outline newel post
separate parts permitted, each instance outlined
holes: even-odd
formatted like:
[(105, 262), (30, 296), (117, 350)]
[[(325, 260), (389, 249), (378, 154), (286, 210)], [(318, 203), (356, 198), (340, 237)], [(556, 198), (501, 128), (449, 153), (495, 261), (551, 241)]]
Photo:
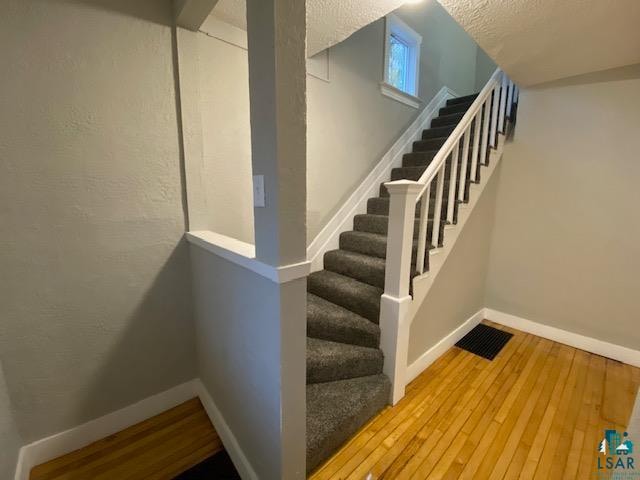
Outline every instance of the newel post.
[(391, 401), (394, 406), (404, 395), (406, 377), (409, 334), (410, 325), (407, 316), (412, 298), (408, 293), (411, 279), (412, 249), (415, 217), (416, 201), (423, 185), (413, 181), (401, 180), (393, 182), (385, 183), (390, 199), (385, 275), (385, 289), (381, 299), (380, 313), (381, 347), (384, 354), (384, 372), (389, 378), (392, 384)]

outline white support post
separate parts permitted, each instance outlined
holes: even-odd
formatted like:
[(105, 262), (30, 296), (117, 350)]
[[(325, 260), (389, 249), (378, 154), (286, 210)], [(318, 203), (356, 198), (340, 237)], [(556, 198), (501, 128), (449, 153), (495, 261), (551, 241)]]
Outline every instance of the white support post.
[(460, 179), (458, 193), (458, 198), (459, 202), (465, 202), (465, 196), (467, 173), (467, 169), (469, 152), (470, 134), (470, 130), (469, 126), (465, 132), (464, 132), (462, 157), (461, 166)]
[(499, 106), (500, 90), (500, 85), (501, 84), (497, 83), (493, 91), (492, 103), (491, 126), (491, 147), (495, 149), (497, 146), (498, 134), (497, 127)]
[(454, 147), (452, 151), (452, 160), (451, 165), (449, 189), (448, 194), (447, 217), (447, 221), (450, 225), (454, 224), (455, 220), (455, 215), (456, 191), (457, 173), (457, 169), (459, 158), (459, 142), (457, 142)]
[(503, 73), (502, 78), (502, 84), (500, 96), (499, 121), (498, 129), (500, 133), (505, 133), (505, 118), (506, 108), (507, 86), (508, 80), (506, 74)]
[(474, 131), (473, 136), (472, 161), (471, 168), (470, 181), (477, 182), (478, 178), (477, 174), (478, 172), (477, 164), (478, 162), (479, 148), (480, 132), (481, 114), (482, 110), (480, 109), (476, 114), (472, 123)]
[(490, 125), (490, 97), (485, 102), (483, 108), (484, 113), (483, 124), (483, 128), (481, 146), (480, 157), (480, 161), (482, 165), (487, 165), (487, 157), (489, 145), (488, 144), (489, 136), (488, 136)]
[(409, 333), (409, 325), (407, 314), (411, 300), (409, 293), (414, 222), (416, 201), (422, 188), (418, 182), (402, 180), (385, 184), (390, 197), (388, 236), (387, 241), (385, 280), (385, 291), (381, 298), (380, 317), (381, 339), (381, 348), (384, 354), (384, 373), (390, 378), (392, 386), (391, 401), (395, 405), (404, 395)]

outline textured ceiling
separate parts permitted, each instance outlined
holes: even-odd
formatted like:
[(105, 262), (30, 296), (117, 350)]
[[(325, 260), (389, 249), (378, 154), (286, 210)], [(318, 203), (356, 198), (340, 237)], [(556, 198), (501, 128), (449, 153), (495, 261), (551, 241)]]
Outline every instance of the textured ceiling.
[[(358, 30), (401, 6), (406, 0), (307, 0), (308, 35), (307, 42), (308, 55), (311, 56), (325, 49), (342, 41)], [(238, 27), (246, 30), (246, 13), (245, 0), (219, 0), (213, 12), (216, 17)]]
[(633, 64), (640, 63), (640, 0), (509, 0), (438, 0), (445, 8), (465, 29), (497, 64), (502, 68), (520, 85), (527, 86), (601, 70)]

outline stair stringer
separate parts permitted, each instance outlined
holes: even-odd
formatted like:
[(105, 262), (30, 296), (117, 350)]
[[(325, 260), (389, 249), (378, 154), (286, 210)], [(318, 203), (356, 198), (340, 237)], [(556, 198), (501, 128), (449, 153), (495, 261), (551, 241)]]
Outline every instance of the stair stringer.
[[(490, 150), (489, 165), (483, 168), (480, 182), (471, 184), (469, 191), (469, 201), (458, 206), (458, 222), (454, 225), (446, 225), (445, 230), (445, 239), (444, 246), (430, 252), (429, 263), (429, 271), (420, 276), (414, 277), (412, 281), (413, 289), (413, 297), (408, 309), (407, 316), (406, 328), (410, 329), (411, 325), (416, 317), (419, 310), (436, 280), (440, 271), (451, 253), (460, 235), (484, 191), (500, 162), (503, 154), (505, 139), (505, 135), (499, 134), (497, 148)], [(408, 376), (408, 362), (407, 360), (404, 375), (404, 385), (408, 384), (416, 374)], [(403, 343), (403, 358), (408, 358), (408, 341)], [(427, 368), (429, 364), (424, 364), (423, 370)]]

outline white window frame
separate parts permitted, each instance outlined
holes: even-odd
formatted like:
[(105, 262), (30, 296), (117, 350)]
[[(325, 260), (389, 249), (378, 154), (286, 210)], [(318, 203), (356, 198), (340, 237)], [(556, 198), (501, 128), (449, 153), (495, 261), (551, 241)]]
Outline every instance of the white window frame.
[[(385, 16), (384, 72), (381, 84), (381, 90), (382, 94), (401, 102), (416, 108), (420, 107), (421, 101), (418, 97), (420, 58), (420, 50), (422, 41), (422, 37), (414, 30), (397, 16), (393, 14)], [(392, 85), (389, 81), (389, 71), (390, 39), (392, 35), (396, 36), (402, 41), (409, 46), (409, 57), (408, 86), (407, 91), (401, 90)]]

